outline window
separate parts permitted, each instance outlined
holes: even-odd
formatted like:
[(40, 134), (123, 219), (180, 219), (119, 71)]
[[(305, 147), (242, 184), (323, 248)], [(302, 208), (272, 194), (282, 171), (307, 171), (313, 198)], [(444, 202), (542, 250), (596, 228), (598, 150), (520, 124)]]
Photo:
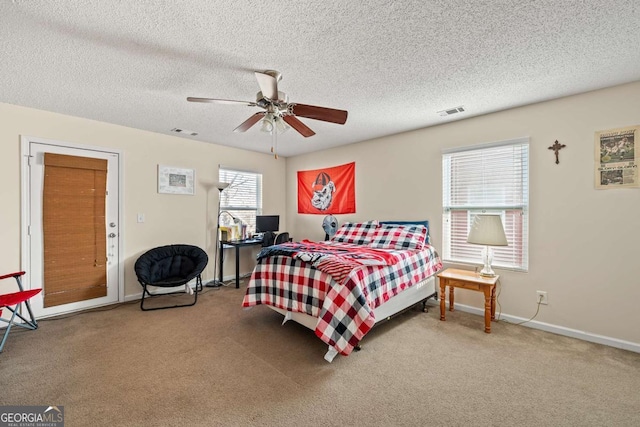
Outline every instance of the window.
[[(220, 206), (221, 211), (226, 211), (235, 217), (241, 219), (243, 223), (247, 224), (250, 230), (255, 230), (255, 216), (262, 214), (262, 175), (257, 173), (225, 169), (219, 169), (219, 181), (231, 184), (221, 193)], [(233, 220), (227, 215), (221, 213), (220, 220), (220, 225), (229, 225), (233, 224)]]
[(524, 271), (528, 271), (528, 187), (529, 141), (527, 137), (520, 139), (462, 149), (448, 150), (443, 153), (443, 260), (451, 262), (482, 264), (481, 251), (483, 247), (465, 242), (475, 215), (479, 213), (500, 213), (508, 243), (507, 247), (493, 247), (494, 253), (493, 266)]

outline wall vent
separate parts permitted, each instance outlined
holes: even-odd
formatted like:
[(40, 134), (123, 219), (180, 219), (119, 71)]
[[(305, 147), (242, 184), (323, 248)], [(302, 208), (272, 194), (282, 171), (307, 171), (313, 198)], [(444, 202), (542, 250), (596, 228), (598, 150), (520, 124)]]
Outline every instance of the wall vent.
[(188, 130), (179, 128), (175, 128), (171, 129), (171, 132), (182, 134), (186, 134), (191, 136), (195, 136), (199, 134), (198, 133), (193, 131)]
[(465, 111), (464, 107), (462, 106), (458, 106), (460, 107), (455, 107), (443, 110), (436, 112), (441, 116), (447, 116)]

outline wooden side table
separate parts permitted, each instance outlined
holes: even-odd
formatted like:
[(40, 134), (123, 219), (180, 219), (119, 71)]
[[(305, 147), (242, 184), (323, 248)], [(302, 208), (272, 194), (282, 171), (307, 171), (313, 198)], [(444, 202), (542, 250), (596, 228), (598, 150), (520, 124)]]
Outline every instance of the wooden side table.
[(446, 287), (449, 286), (449, 310), (454, 311), (454, 289), (455, 287), (484, 292), (485, 301), (485, 333), (491, 333), (491, 320), (495, 320), (496, 292), (496, 286), (499, 276), (489, 277), (484, 277), (474, 271), (454, 269), (450, 268), (438, 274), (440, 290), (440, 320), (445, 322), (445, 295)]

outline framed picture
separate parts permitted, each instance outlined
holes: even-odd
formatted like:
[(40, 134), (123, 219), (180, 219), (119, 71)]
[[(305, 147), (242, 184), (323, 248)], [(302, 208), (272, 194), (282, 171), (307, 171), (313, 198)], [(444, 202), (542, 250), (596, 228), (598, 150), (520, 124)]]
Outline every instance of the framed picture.
[(640, 155), (638, 151), (635, 151), (635, 138), (640, 132), (640, 126), (628, 126), (630, 127), (612, 129), (595, 132), (595, 183), (596, 189), (631, 188), (640, 188), (640, 175), (638, 171), (640, 164)]
[(158, 165), (158, 193), (171, 194), (178, 194), (195, 195), (195, 172), (193, 169), (189, 169)]

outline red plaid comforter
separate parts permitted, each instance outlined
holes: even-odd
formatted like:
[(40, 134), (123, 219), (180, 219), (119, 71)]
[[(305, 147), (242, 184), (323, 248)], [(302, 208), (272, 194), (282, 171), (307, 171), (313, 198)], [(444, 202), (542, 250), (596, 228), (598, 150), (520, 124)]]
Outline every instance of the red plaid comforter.
[[(322, 260), (341, 263), (334, 257), (312, 257), (308, 260), (298, 254), (321, 254), (318, 242), (302, 242), (311, 246), (306, 250), (299, 246), (294, 250), (276, 251), (261, 258), (251, 276), (243, 302), (243, 307), (265, 304), (289, 311), (305, 313), (318, 318), (315, 331), (318, 337), (344, 355), (348, 355), (375, 323), (374, 309), (403, 290), (420, 282), (434, 274), (443, 267), (441, 261), (435, 250), (429, 244), (422, 250), (371, 249), (386, 261), (372, 265), (346, 257), (345, 264), (351, 264), (346, 272), (334, 264), (330, 267), (338, 270), (337, 279), (329, 273), (330, 268), (321, 264)], [(335, 242), (326, 242), (322, 244), (335, 252), (365, 254), (368, 250), (363, 251), (364, 246)], [(278, 246), (286, 249), (288, 244)]]

